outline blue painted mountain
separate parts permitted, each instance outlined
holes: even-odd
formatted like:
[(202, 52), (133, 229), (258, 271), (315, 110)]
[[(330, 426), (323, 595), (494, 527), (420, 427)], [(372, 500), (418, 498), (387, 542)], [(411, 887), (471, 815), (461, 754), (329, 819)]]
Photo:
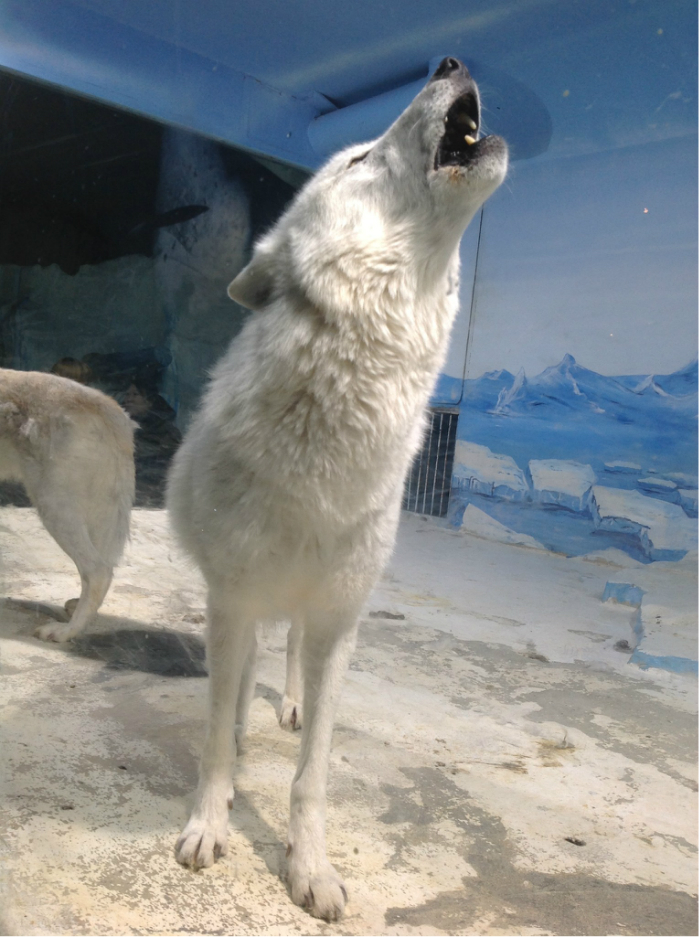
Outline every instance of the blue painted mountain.
[(458, 436), (512, 456), (523, 469), (530, 459), (573, 459), (590, 464), (601, 473), (605, 462), (624, 460), (638, 463), (647, 471), (696, 473), (697, 361), (669, 375), (634, 375), (607, 377), (579, 365), (571, 355), (566, 355), (561, 362), (530, 378), (521, 370), (516, 376), (505, 370), (489, 372), (476, 379), (464, 382)]
[(661, 395), (668, 394), (675, 397), (689, 396), (697, 393), (698, 371), (698, 363), (696, 359), (684, 368), (669, 375), (636, 375), (617, 378), (623, 384), (638, 393), (648, 394), (653, 393)]
[[(544, 419), (573, 418), (574, 413), (589, 419), (592, 415), (624, 423), (646, 423), (650, 420), (674, 420), (678, 415), (682, 421), (692, 412), (696, 413), (696, 363), (672, 375), (655, 377), (651, 375), (640, 378), (635, 385), (629, 386), (628, 379), (607, 377), (578, 365), (572, 355), (566, 355), (558, 365), (548, 368), (536, 377), (528, 379), (522, 369), (508, 387), (503, 387), (493, 408), (494, 413), (505, 415), (534, 415)], [(692, 367), (694, 376), (694, 394), (686, 392)], [(682, 391), (681, 395), (672, 394), (674, 387)], [(485, 376), (475, 383), (483, 384)]]

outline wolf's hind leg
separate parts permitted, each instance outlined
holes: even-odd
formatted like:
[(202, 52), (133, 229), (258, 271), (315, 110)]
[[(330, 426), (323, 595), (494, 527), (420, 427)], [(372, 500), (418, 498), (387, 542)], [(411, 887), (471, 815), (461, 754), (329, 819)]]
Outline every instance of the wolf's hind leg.
[(102, 603), (110, 585), (112, 576), (111, 568), (97, 567), (87, 572), (81, 572), (82, 591), (68, 623), (54, 622), (41, 626), (34, 631), (35, 636), (47, 641), (53, 641), (59, 643), (65, 642), (81, 634), (93, 620)]
[(298, 614), (292, 620), (287, 639), (286, 678), (286, 682), (279, 715), (279, 723), (282, 728), (293, 730), (302, 728), (303, 677), (301, 653), (303, 636), (303, 618)]
[(254, 620), (247, 616), (228, 589), (219, 586), (209, 592), (207, 651), (209, 674), (209, 717), (207, 733), (200, 765), (199, 781), (192, 813), (176, 845), (176, 857), (181, 864), (197, 869), (210, 866), (227, 851), (228, 814), (234, 795), (232, 776), (235, 759), (235, 739), (236, 713), (244, 667), (250, 661), (255, 635)]
[(103, 601), (112, 579), (113, 568), (101, 559), (90, 537), (86, 526), (79, 514), (68, 505), (47, 505), (38, 500), (37, 509), (43, 524), (58, 544), (76, 565), (81, 579), (81, 595), (68, 623), (53, 622), (39, 627), (35, 632), (36, 636), (46, 641), (65, 642), (81, 633), (93, 620)]
[(304, 620), (302, 655), (304, 674), (304, 719), (299, 760), (291, 791), (291, 809), (288, 844), (289, 880), (292, 898), (295, 903), (308, 909), (312, 915), (331, 921), (341, 917), (347, 898), (344, 883), (326, 856), (325, 829), (327, 773), (334, 718), (342, 683), (356, 639), (357, 624), (356, 615), (337, 611), (310, 615)]
[(235, 737), (237, 752), (240, 755), (247, 730), (249, 708), (253, 700), (256, 686), (256, 673), (257, 641), (254, 633), (251, 644), (242, 672), (236, 708), (235, 729)]

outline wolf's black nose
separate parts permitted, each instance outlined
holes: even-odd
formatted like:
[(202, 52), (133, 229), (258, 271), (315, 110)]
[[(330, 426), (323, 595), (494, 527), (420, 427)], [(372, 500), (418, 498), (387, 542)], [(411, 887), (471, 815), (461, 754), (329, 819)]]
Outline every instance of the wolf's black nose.
[(432, 76), (432, 80), (436, 80), (448, 78), (458, 72), (463, 73), (466, 77), (470, 77), (468, 70), (464, 64), (454, 57), (446, 57), (441, 62)]

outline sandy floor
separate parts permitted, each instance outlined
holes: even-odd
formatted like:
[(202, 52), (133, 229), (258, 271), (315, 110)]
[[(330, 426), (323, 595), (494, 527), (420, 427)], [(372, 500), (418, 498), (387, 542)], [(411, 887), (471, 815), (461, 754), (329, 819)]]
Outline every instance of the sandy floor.
[(694, 562), (640, 566), (616, 551), (578, 560), (443, 530), (418, 516), (405, 516), (394, 562), (369, 604), (337, 721), (331, 764), (328, 835), (330, 857), (345, 877), (351, 899), (342, 922), (326, 926), (291, 904), (283, 878), (288, 796), (300, 736), (279, 730), (275, 717), (283, 687), (285, 631), (281, 626), (265, 631), (247, 746), (237, 768), (229, 854), (212, 869), (195, 875), (177, 865), (172, 850), (194, 787), (204, 724), (206, 687), (202, 639), (204, 595), (199, 575), (174, 551), (162, 511), (135, 510), (132, 542), (93, 630), (68, 646), (46, 645), (30, 635), (76, 593), (78, 575), (29, 508), (3, 508), (0, 515), (0, 933), (18, 934), (696, 934), (696, 765), (695, 676), (658, 667), (643, 671), (634, 661), (639, 609), (601, 601), (606, 581), (638, 584), (644, 591), (645, 633), (658, 660), (696, 660)]

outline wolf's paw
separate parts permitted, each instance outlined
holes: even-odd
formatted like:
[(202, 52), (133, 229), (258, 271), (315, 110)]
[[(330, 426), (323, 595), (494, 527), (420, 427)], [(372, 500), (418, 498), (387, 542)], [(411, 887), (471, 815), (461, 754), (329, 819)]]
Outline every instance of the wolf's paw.
[(80, 628), (76, 629), (69, 623), (50, 622), (37, 628), (34, 632), (34, 636), (42, 640), (59, 643), (63, 643), (74, 637), (80, 632)]
[(175, 849), (177, 861), (194, 870), (211, 867), (221, 856), (226, 856), (228, 849), (227, 813), (225, 820), (217, 823), (210, 823), (199, 817), (192, 816), (178, 839)]
[(302, 705), (294, 700), (284, 695), (282, 700), (279, 718), (279, 723), (281, 727), (292, 731), (300, 729), (302, 725)]
[(326, 861), (322, 867), (314, 870), (304, 869), (295, 869), (293, 862), (290, 867), (288, 878), (293, 902), (307, 910), (312, 916), (328, 921), (338, 921), (342, 915), (348, 898), (344, 883), (332, 865)]

